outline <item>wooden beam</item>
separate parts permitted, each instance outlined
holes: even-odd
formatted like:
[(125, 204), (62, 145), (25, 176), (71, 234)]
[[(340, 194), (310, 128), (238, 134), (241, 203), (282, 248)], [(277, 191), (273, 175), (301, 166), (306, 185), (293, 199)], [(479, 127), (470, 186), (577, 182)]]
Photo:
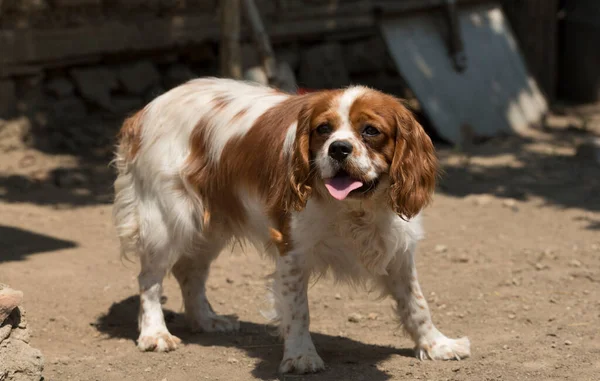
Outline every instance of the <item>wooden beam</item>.
[(242, 79), (242, 73), (240, 41), (241, 17), (240, 0), (221, 0), (221, 35), (220, 46), (221, 74), (226, 77), (238, 79)]
[(105, 54), (163, 49), (203, 42), (209, 39), (213, 40), (218, 38), (219, 34), (218, 28), (213, 16), (178, 16), (164, 19), (156, 19), (137, 24), (124, 23), (116, 21), (108, 22), (99, 26), (89, 26), (77, 28), (67, 28), (43, 30), (33, 29), (0, 31), (0, 65), (23, 64), (31, 64), (72, 59), (78, 57)]
[(259, 12), (254, 1), (252, 0), (244, 0), (244, 7), (246, 18), (250, 25), (250, 29), (252, 30), (256, 46), (259, 51), (260, 56), (263, 62), (263, 67), (269, 80), (273, 80), (276, 74), (277, 67), (274, 53), (270, 42), (269, 35), (265, 29)]

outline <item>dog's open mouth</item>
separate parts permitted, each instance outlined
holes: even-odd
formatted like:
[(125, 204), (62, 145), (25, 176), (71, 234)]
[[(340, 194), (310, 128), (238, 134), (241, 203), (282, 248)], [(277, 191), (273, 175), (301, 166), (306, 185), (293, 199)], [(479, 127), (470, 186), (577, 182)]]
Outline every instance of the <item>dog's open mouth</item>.
[(365, 194), (374, 189), (377, 184), (377, 180), (366, 182), (353, 177), (344, 170), (340, 170), (335, 176), (324, 180), (325, 185), (331, 196), (339, 200), (345, 200), (349, 195), (360, 194)]

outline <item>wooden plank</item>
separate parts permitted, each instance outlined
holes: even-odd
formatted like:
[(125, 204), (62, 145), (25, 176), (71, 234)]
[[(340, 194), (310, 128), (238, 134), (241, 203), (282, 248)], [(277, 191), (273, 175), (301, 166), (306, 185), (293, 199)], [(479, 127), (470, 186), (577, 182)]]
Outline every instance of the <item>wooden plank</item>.
[(267, 28), (273, 42), (279, 42), (322, 35), (351, 30), (359, 30), (365, 28), (372, 28), (376, 25), (376, 21), (373, 15), (368, 14), (349, 17), (343, 17), (316, 19), (312, 20), (293, 21), (271, 25)]
[(385, 18), (382, 23), (382, 32), (399, 71), (419, 100), (424, 111), (440, 135), (450, 141), (459, 144), (469, 144), (473, 137), (490, 137), (500, 133), (517, 133), (526, 130), (530, 125), (539, 123), (549, 108), (534, 79), (528, 73), (514, 38), (499, 6), (493, 5), (478, 5), (459, 9), (459, 18), (467, 61), (467, 69), (460, 73), (455, 71), (448, 53), (439, 14), (416, 14), (405, 17)]
[[(425, 11), (431, 10), (435, 8), (440, 8), (445, 6), (447, 0), (372, 0), (372, 6), (374, 10), (388, 16), (395, 14), (404, 14), (412, 12)], [(490, 0), (455, 0), (458, 6), (466, 6), (485, 2)]]
[(102, 5), (102, 0), (51, 0), (50, 5), (54, 7), (64, 7), (85, 6), (97, 6)]
[(116, 21), (108, 22), (99, 26), (43, 30), (30, 29), (22, 30), (0, 31), (0, 65), (43, 62), (61, 60), (82, 56), (132, 51), (139, 51), (160, 49), (202, 42), (208, 39), (216, 39), (219, 35), (218, 25), (215, 20), (214, 16), (176, 16), (165, 19), (154, 19), (143, 23), (127, 24)]
[(241, 7), (240, 0), (221, 0), (221, 42), (220, 46), (221, 74), (226, 77), (237, 79), (242, 79), (241, 49), (240, 44), (241, 14)]
[(529, 68), (550, 100), (555, 99), (557, 81), (558, 33), (558, 0), (531, 0), (525, 1), (503, 0), (503, 8), (525, 56)]

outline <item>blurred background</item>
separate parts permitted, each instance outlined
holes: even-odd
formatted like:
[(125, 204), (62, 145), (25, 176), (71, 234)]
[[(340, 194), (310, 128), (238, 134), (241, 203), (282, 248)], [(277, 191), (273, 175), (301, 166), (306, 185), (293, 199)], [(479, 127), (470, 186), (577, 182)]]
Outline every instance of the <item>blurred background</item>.
[(189, 375), (204, 372), (210, 380), (234, 374), (236, 379), (273, 379), (281, 345), (265, 332), (256, 305), (261, 304), (266, 270), (254, 256), (224, 256), (217, 261), (209, 286), (219, 311), (240, 313), (243, 323), (240, 337), (192, 336), (184, 330), (177, 286), (166, 281), (168, 321), (187, 344), (181, 351), (181, 366), (173, 367), (169, 359), (142, 355), (135, 351), (136, 264), (121, 265), (110, 217), (114, 171), (110, 166), (117, 132), (124, 118), (171, 88), (197, 76), (224, 76), (255, 81), (299, 93), (360, 83), (406, 99), (436, 144), (443, 170), (434, 205), (425, 212), (428, 235), (419, 254), (422, 283), (435, 318), (449, 335), (470, 334), (476, 357), (458, 365), (414, 363), (408, 341), (392, 335), (396, 324), (389, 309), (344, 288), (334, 295), (327, 283), (313, 287), (311, 310), (317, 345), (331, 368), (313, 379), (384, 380), (415, 375), (437, 379), (593, 379), (600, 371), (598, 330), (600, 312), (600, 0), (0, 0), (0, 281), (24, 292), (34, 331), (31, 343), (44, 353), (47, 379), (145, 379), (149, 368), (156, 379), (189, 379)]

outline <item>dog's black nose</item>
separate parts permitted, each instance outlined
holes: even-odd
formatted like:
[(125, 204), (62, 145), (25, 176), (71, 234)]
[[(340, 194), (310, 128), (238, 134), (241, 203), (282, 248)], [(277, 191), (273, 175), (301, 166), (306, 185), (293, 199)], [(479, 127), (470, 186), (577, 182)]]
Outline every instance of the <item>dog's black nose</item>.
[(338, 140), (330, 144), (328, 153), (330, 157), (338, 161), (342, 161), (346, 159), (352, 152), (353, 148), (352, 144), (346, 141)]

